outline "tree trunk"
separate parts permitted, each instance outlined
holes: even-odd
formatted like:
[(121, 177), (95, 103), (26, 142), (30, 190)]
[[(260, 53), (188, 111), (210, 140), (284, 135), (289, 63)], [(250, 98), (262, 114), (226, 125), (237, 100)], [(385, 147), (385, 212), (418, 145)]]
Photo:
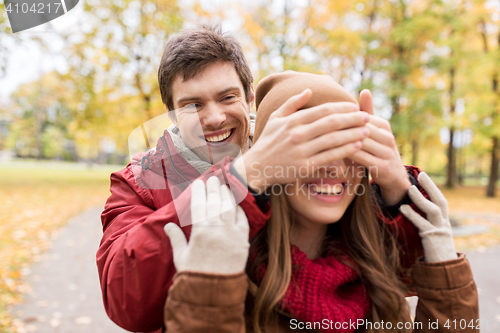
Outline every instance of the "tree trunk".
[(482, 156), (481, 156), (477, 159), (476, 164), (475, 178), (481, 180), (483, 176), (482, 165)]
[(146, 95), (143, 97), (145, 104), (145, 112), (148, 118), (148, 120), (153, 118), (153, 114), (151, 112), (151, 97), (150, 95)]
[(411, 162), (413, 166), (415, 166), (417, 165), (418, 153), (418, 142), (415, 140), (413, 140), (412, 143), (412, 162)]
[(453, 145), (454, 131), (454, 130), (453, 126), (449, 128), (450, 134), (449, 138), (450, 140), (448, 147), (447, 156), (448, 160), (447, 167), (447, 178), (446, 187), (449, 188), (453, 188), (454, 186), (455, 170), (455, 153)]
[(456, 151), (456, 155), (458, 179), (458, 183), (459, 185), (463, 185), (464, 184), (465, 174), (465, 156), (464, 158), (465, 151), (463, 146), (461, 146), (459, 150)]
[[(364, 82), (371, 80), (373, 75), (373, 71), (370, 70), (371, 65), (371, 61), (370, 56), (367, 51), (367, 55), (364, 59), (364, 66), (360, 73), (361, 77), (361, 84), (362, 86)], [(373, 7), (368, 17), (368, 32), (371, 33), (373, 32), (373, 23), (375, 20), (376, 15), (377, 11), (377, 2), (374, 2)], [(370, 69), (369, 73), (370, 73), (368, 78), (365, 78), (365, 72)]]
[(498, 137), (494, 136), (492, 139), (492, 145), (493, 143), (491, 154), (491, 166), (489, 180), (487, 188), (487, 197), (495, 197), (496, 186), (496, 182), (498, 178), (498, 172), (499, 162), (497, 154), (498, 144)]
[[(33, 112), (35, 124), (35, 131), (36, 154), (34, 157), (38, 160), (42, 160), (43, 144), (42, 139), (42, 135), (44, 131), (44, 123), (45, 119), (44, 115), (45, 109), (44, 111), (40, 105), (38, 98), (33, 108)], [(38, 82), (38, 92), (39, 96), (43, 96), (44, 92), (43, 87), (42, 77)]]
[[(495, 197), (496, 186), (496, 182), (498, 179), (498, 172), (499, 162), (497, 154), (498, 146), (498, 137), (493, 134), (492, 141), (491, 161), (489, 179), (487, 187), (486, 197)], [(497, 99), (496, 103), (499, 103), (500, 97), (500, 91), (498, 91), (498, 71), (494, 70), (492, 77), (492, 91), (497, 94)], [(486, 25), (482, 20), (481, 25), (481, 32), (483, 39), (483, 44), (484, 52), (488, 54), (488, 47), (486, 33)], [(493, 105), (492, 119), (495, 120), (497, 113), (496, 115), (495, 105)], [(500, 51), (500, 32), (497, 37), (498, 43), (498, 48)]]
[(392, 96), (391, 99), (391, 103), (393, 111), (393, 115), (398, 115), (400, 112), (400, 107), (399, 100), (398, 96)]
[[(453, 146), (454, 132), (454, 125), (452, 124), (449, 129), (449, 142), (447, 155), (448, 159), (447, 172), (447, 177), (446, 188), (453, 188), (455, 184), (454, 185), (455, 177), (455, 151)], [(454, 99), (454, 87), (455, 69), (453, 66), (450, 70), (450, 87), (449, 91), (450, 99), (450, 116), (453, 122), (453, 116), (455, 112), (455, 107), (456, 107)]]

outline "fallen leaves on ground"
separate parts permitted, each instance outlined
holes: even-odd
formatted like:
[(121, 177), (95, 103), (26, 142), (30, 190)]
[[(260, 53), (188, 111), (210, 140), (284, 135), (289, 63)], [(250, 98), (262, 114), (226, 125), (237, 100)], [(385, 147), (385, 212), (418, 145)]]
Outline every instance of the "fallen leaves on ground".
[(481, 250), (487, 247), (500, 245), (500, 223), (489, 221), (479, 216), (474, 218), (461, 218), (461, 212), (475, 213), (479, 215), (498, 215), (498, 221), (500, 222), (500, 190), (496, 198), (486, 198), (486, 186), (458, 186), (451, 190), (440, 187), (448, 202), (450, 215), (459, 219), (462, 225), (484, 225), (490, 228), (488, 232), (480, 234), (468, 236), (454, 237), (455, 248), (458, 252), (462, 252), (474, 250)]
[(500, 189), (498, 190), (497, 197), (493, 198), (486, 198), (486, 190), (485, 186), (458, 186), (452, 190), (446, 189), (440, 186), (441, 190), (447, 199), (450, 212), (458, 211), (461, 212), (470, 212), (483, 213), (500, 214)]
[(489, 221), (478, 219), (469, 219), (464, 221), (463, 225), (482, 225), (487, 226), (490, 228), (487, 232), (479, 234), (467, 236), (454, 237), (454, 241), (455, 247), (457, 252), (465, 252), (473, 250), (482, 251), (489, 247), (496, 246), (500, 245), (500, 224)]
[(67, 220), (87, 208), (104, 205), (106, 199), (109, 195), (109, 171), (76, 170), (44, 169), (42, 168), (0, 168), (0, 200), (1, 204), (0, 221), (0, 332), (13, 332), (12, 319), (7, 311), (8, 306), (21, 302), (23, 293), (29, 290), (30, 286), (22, 278), (29, 273), (29, 266), (31, 262), (36, 261), (37, 256), (50, 247), (51, 239), (57, 234), (57, 230), (64, 226)]

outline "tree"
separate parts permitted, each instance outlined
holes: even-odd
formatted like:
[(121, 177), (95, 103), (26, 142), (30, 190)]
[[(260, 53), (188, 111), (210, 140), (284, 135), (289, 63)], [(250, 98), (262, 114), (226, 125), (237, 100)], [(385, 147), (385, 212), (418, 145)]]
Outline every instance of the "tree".
[(6, 144), (7, 148), (14, 148), (19, 156), (40, 158), (51, 158), (62, 155), (62, 149), (66, 139), (70, 139), (67, 126), (70, 119), (71, 119), (70, 110), (66, 102), (71, 98), (71, 94), (60, 86), (59, 81), (59, 73), (53, 72), (44, 75), (40, 80), (30, 83), (22, 85), (12, 96), (13, 104), (8, 111), (14, 120), (10, 128), (9, 135), (6, 140)]
[(69, 70), (62, 78), (62, 83), (74, 93), (74, 100), (70, 102), (73, 116), (69, 131), (73, 134), (79, 155), (94, 160), (99, 153), (100, 141), (109, 139), (115, 142), (118, 152), (127, 153), (127, 138), (131, 131), (142, 123), (166, 111), (160, 97), (157, 79), (158, 67), (167, 38), (182, 27), (183, 21), (180, 8), (175, 0), (114, 0), (103, 2), (92, 0), (84, 2), (84, 13), (81, 17), (81, 31), (70, 31), (62, 37), (66, 44), (65, 55), (68, 60)]
[(7, 12), (4, 10), (0, 16), (0, 78), (4, 75), (6, 70), (9, 53), (8, 45), (13, 42), (13, 40), (17, 38), (17, 36), (12, 34), (12, 31), (8, 22)]
[(486, 197), (495, 197), (496, 187), (496, 183), (499, 177), (499, 173), (500, 125), (499, 115), (500, 113), (500, 84), (499, 86), (500, 75), (499, 71), (500, 65), (500, 32), (498, 28), (498, 24), (494, 24), (499, 18), (494, 19), (500, 14), (500, 7), (485, 1), (477, 1), (474, 12), (475, 16), (475, 22), (478, 26), (478, 30), (481, 37), (483, 55), (481, 63), (481, 68), (485, 78), (483, 87), (487, 93), (483, 95), (485, 102), (482, 122), (485, 126), (481, 128), (482, 132), (486, 134), (491, 139), (490, 158), (490, 168), (488, 184), (486, 190)]
[(261, 0), (239, 9), (244, 19), (243, 27), (246, 34), (242, 39), (245, 50), (250, 59), (255, 61), (257, 68), (256, 80), (272, 73), (287, 70), (303, 71), (317, 73), (321, 71), (315, 55), (315, 50), (311, 49), (310, 40), (313, 29), (308, 26), (310, 19), (311, 5), (300, 4), (296, 1), (287, 0), (283, 2), (268, 0)]

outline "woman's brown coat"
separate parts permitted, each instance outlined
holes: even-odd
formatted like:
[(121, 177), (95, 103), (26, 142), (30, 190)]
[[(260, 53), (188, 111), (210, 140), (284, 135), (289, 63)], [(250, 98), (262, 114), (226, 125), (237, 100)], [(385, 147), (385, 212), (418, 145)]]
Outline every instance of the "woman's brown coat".
[[(247, 277), (245, 273), (227, 276), (206, 274), (190, 272), (181, 272), (175, 276), (165, 306), (164, 312), (165, 332), (170, 333), (238, 333), (253, 332), (248, 316), (249, 310), (245, 311), (245, 304), (248, 288)], [(416, 313), (414, 328), (405, 331), (412, 332), (444, 332), (448, 333), (461, 332), (479, 332), (479, 318), (477, 290), (468, 261), (463, 254), (458, 254), (458, 259), (435, 263), (429, 263), (419, 260), (412, 266), (412, 275), (419, 298)], [(300, 329), (298, 320), (280, 315), (279, 327), (264, 333), (306, 332), (312, 330)], [(359, 331), (365, 330), (360, 326)], [(422, 327), (417, 326), (419, 321)]]

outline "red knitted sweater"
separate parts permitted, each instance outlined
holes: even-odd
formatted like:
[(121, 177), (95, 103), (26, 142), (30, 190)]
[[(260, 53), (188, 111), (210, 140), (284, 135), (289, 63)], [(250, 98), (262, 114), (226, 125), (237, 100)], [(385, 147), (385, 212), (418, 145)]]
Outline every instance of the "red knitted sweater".
[[(349, 263), (349, 267), (332, 255), (322, 258), (311, 260), (295, 245), (291, 245), (293, 276), (287, 291), (280, 302), (280, 306), (293, 317), (307, 323), (325, 323), (327, 319), (329, 325), (319, 325), (322, 332), (354, 332), (351, 325), (335, 325), (335, 323), (349, 323), (365, 318), (370, 308), (370, 300), (365, 288), (361, 281), (359, 276), (355, 269), (356, 264), (346, 257), (345, 261)], [(259, 270), (259, 279), (263, 278), (266, 270), (264, 264)]]

